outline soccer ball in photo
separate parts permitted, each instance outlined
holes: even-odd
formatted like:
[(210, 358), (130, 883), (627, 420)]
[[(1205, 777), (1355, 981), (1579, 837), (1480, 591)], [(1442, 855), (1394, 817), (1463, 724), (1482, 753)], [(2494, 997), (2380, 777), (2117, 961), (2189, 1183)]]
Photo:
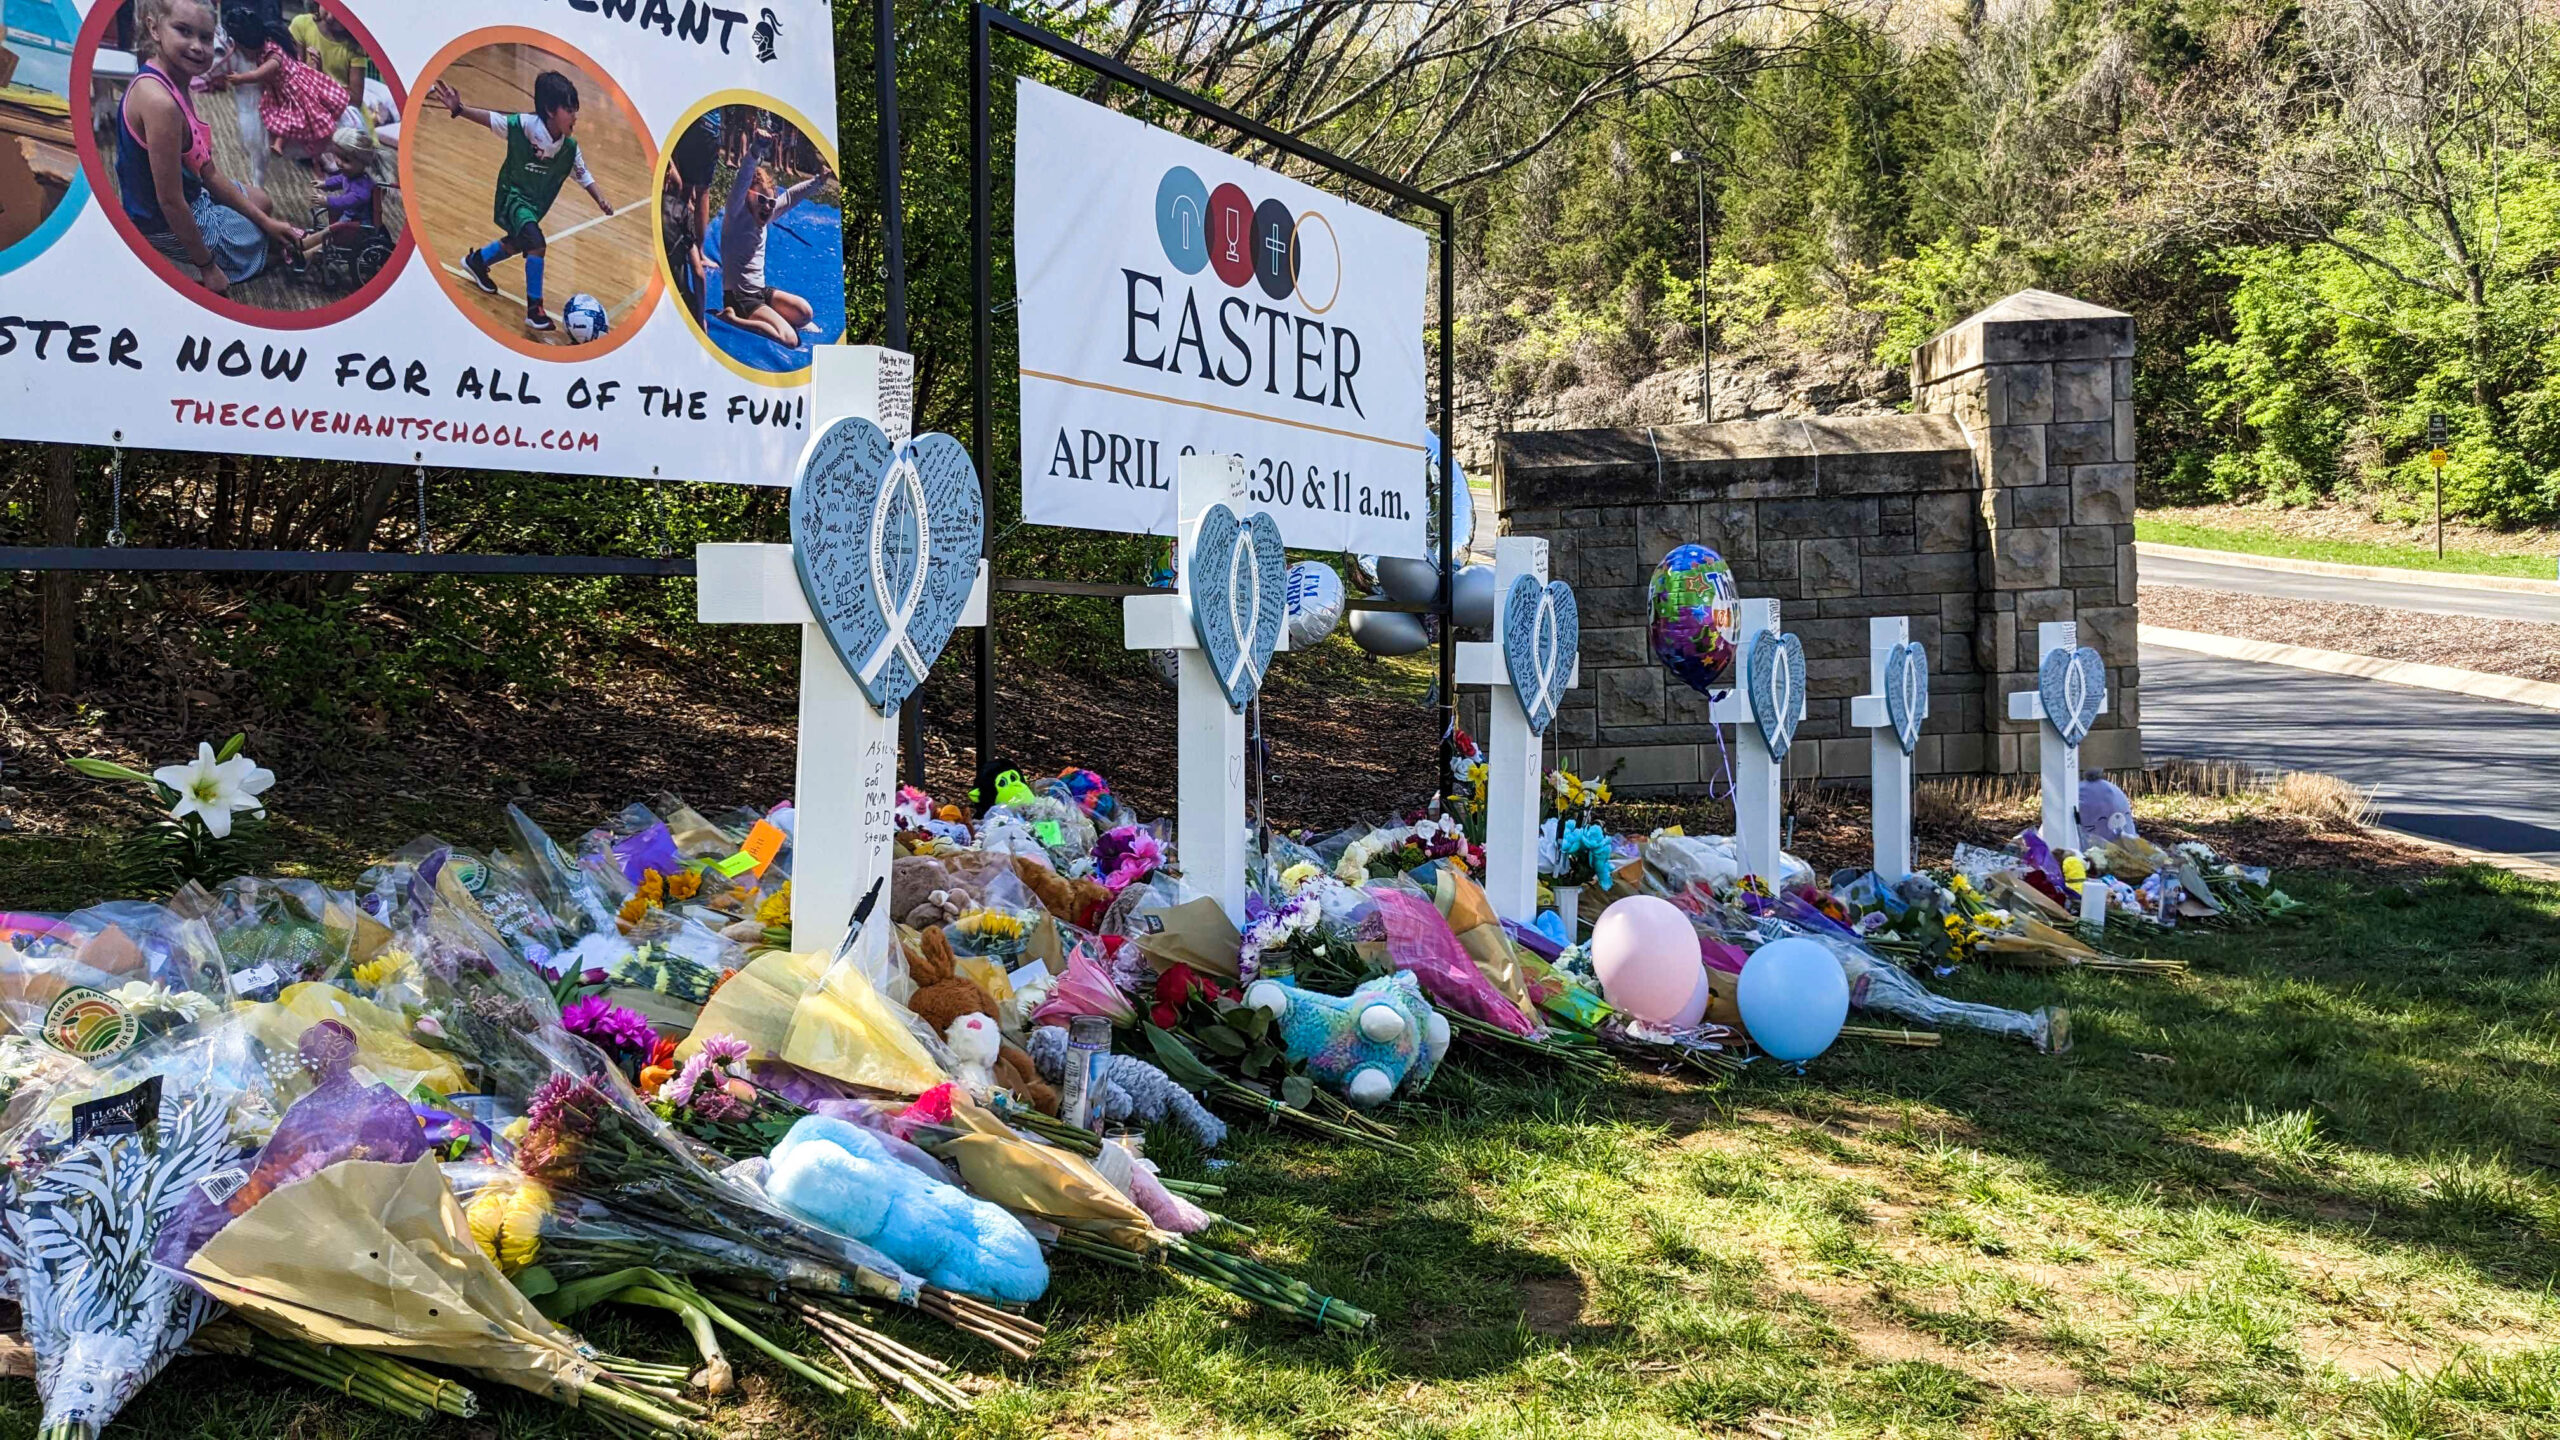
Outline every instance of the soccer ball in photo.
[(579, 293), (572, 296), (563, 307), (562, 320), (566, 333), (573, 343), (588, 344), (605, 337), (610, 328), (607, 312), (594, 295)]

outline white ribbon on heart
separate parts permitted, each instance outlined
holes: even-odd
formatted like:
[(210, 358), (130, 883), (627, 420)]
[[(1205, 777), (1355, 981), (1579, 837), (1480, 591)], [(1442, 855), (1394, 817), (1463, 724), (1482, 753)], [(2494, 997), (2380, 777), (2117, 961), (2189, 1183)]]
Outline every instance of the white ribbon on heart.
[(1551, 586), (1541, 585), (1538, 591), (1538, 607), (1532, 622), (1530, 650), (1534, 663), (1535, 690), (1532, 698), (1540, 708), (1548, 708), (1555, 697), (1554, 682), (1562, 665), (1561, 644), (1561, 624), (1558, 618), (1555, 593)]
[(2055, 717), (2056, 721), (2066, 725), (2078, 718), (2087, 706), (2089, 698), (2089, 682), (2086, 668), (2074, 658), (2063, 674), (2061, 687), (2065, 702), (2065, 717)]
[[(933, 552), (933, 538), (924, 485), (913, 459), (902, 454), (884, 477), (875, 502), (871, 528), (870, 575), (874, 598), (887, 626), (887, 633), (859, 669), (859, 677), (866, 682), (875, 680), (893, 653), (904, 658), (920, 684), (929, 668), (911, 638), (909, 627), (921, 604)], [(915, 514), (917, 546), (915, 568), (902, 603), (892, 604), (882, 545), (893, 502), (904, 496)]]
[(1897, 741), (1908, 755), (1913, 749), (1920, 723), (1926, 713), (1928, 699), (1927, 688), (1929, 682), (1925, 662), (1915, 663), (1918, 653), (1905, 651), (1905, 662), (1898, 669), (1901, 710), (1913, 734), (1906, 736), (1897, 733)]
[[(1223, 679), (1224, 688), (1232, 695), (1244, 679), (1250, 678), (1257, 690), (1263, 677), (1255, 659), (1255, 639), (1263, 602), (1262, 573), (1254, 530), (1248, 522), (1237, 524), (1237, 543), (1230, 553), (1226, 601), (1231, 630), (1237, 641), (1237, 654), (1233, 667)], [(1246, 576), (1250, 578), (1250, 605), (1244, 604)]]

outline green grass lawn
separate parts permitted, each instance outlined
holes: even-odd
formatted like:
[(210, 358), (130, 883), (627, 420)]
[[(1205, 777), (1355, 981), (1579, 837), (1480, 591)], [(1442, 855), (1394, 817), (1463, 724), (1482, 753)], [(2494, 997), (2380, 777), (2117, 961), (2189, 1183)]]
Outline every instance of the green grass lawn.
[[(924, 1433), (974, 1436), (2508, 1437), (2560, 1435), (2560, 1135), (2560, 887), (2467, 868), (2409, 885), (2299, 874), (2287, 884), (2319, 909), (2307, 922), (2248, 935), (2186, 934), (2163, 948), (2194, 965), (2182, 978), (1966, 973), (1940, 983), (1946, 994), (2012, 1007), (2070, 1004), (2079, 1048), (2060, 1058), (1953, 1031), (1938, 1050), (1844, 1043), (1802, 1079), (1763, 1067), (1721, 1090), (1642, 1076), (1586, 1087), (1491, 1063), (1449, 1071), (1404, 1126), (1418, 1162), (1340, 1150), (1239, 1127), (1216, 1172), (1168, 1151), (1169, 1168), (1231, 1186), (1223, 1210), (1259, 1228), (1245, 1246), (1382, 1317), (1373, 1340), (1326, 1340), (1175, 1283), (1069, 1267), (1041, 1309), (1053, 1336), (1036, 1362), (1008, 1365), (926, 1325), (896, 1329), (990, 1379), (975, 1415)], [(181, 1360), (110, 1435), (233, 1437), (545, 1436), (590, 1433), (576, 1417), (483, 1385), (483, 1419), (412, 1427), (233, 1361)], [(835, 1405), (745, 1359), (746, 1394), (719, 1414), (727, 1433), (797, 1438), (890, 1433), (862, 1401)], [(593, 1329), (608, 1348), (671, 1355), (677, 1331), (638, 1311)], [(36, 1411), (24, 1382), (0, 1387), (0, 1436), (30, 1435)]]
[(2431, 545), (2410, 545), (2363, 541), (2309, 539), (2268, 532), (2211, 527), (2184, 520), (2136, 517), (2136, 538), (2141, 541), (2313, 561), (2552, 580), (2556, 575), (2554, 559), (2547, 556), (2500, 554), (2452, 549), (2439, 558)]

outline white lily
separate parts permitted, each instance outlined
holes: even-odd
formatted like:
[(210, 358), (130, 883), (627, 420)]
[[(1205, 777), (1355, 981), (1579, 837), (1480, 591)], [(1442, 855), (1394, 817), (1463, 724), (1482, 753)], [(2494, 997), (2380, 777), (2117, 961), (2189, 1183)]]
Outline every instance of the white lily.
[(153, 772), (153, 778), (180, 796), (170, 814), (174, 820), (196, 815), (216, 840), (229, 837), (235, 814), (244, 812), (264, 816), (264, 807), (257, 798), (272, 786), (275, 776), (244, 755), (217, 761), (215, 748), (208, 742), (200, 742), (198, 757), (190, 764), (162, 767)]

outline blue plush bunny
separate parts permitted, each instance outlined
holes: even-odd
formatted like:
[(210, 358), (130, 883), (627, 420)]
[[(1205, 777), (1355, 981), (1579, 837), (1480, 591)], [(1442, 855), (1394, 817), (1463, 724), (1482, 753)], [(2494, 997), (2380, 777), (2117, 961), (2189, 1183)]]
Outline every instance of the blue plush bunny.
[(1400, 972), (1364, 981), (1345, 998), (1299, 989), (1293, 980), (1259, 980), (1246, 991), (1245, 1003), (1273, 1014), (1288, 1058), (1306, 1063), (1310, 1077), (1361, 1107), (1376, 1107), (1400, 1093), (1409, 1097), (1422, 1092), (1449, 1046), (1449, 1023), (1424, 1000), (1418, 981), (1410, 973)]
[(766, 1193), (786, 1211), (806, 1221), (865, 1242), (939, 1287), (1005, 1302), (1025, 1303), (1043, 1295), (1050, 1276), (1036, 1241), (1016, 1218), (1001, 1208), (927, 1176), (894, 1158), (871, 1132), (850, 1123), (814, 1114), (801, 1118), (772, 1150)]

